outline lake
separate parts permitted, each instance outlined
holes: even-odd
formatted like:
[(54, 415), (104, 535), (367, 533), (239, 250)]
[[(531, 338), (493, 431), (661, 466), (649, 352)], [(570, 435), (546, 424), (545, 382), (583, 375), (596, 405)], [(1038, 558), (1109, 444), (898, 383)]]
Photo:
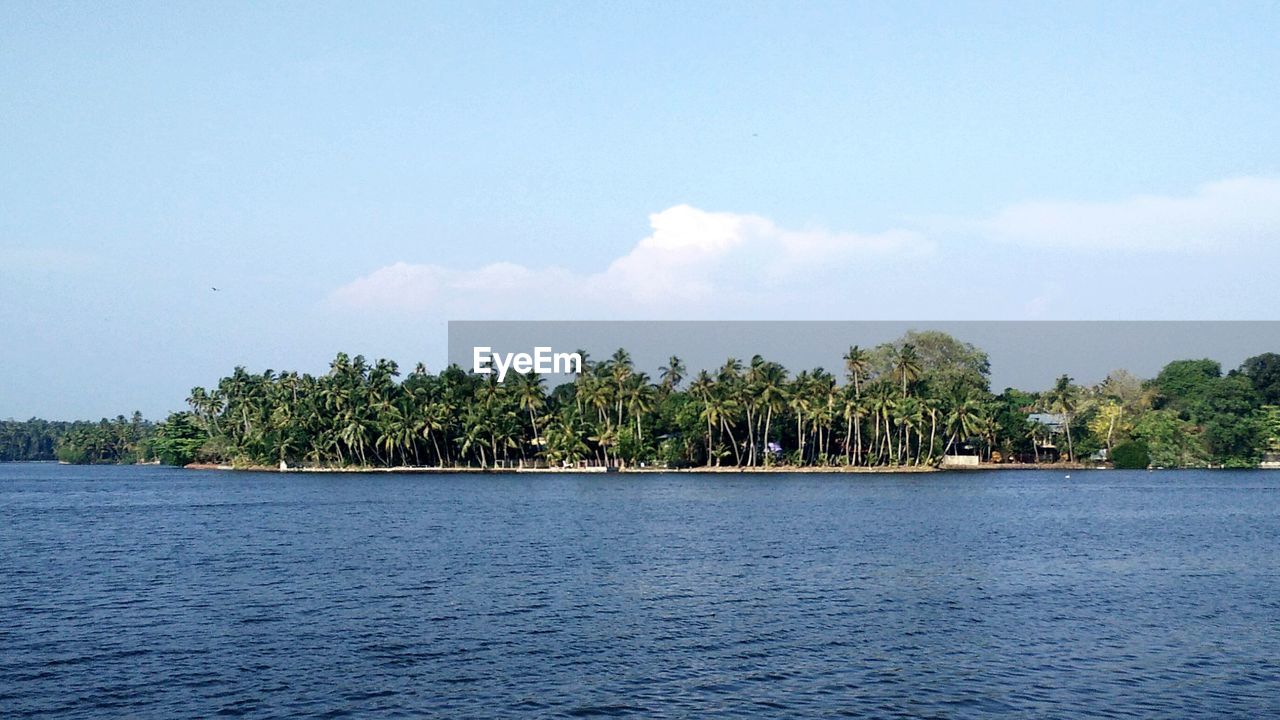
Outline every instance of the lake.
[(346, 475), (198, 472), (161, 467), (0, 466), (0, 716), (8, 718), (346, 717), (936, 717), (1280, 717), (1280, 471), (1053, 472), (1015, 471), (904, 475)]

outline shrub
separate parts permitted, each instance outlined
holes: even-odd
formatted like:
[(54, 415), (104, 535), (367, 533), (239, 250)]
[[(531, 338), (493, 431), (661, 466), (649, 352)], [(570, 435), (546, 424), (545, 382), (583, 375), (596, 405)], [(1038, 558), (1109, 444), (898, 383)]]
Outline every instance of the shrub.
[(1144, 469), (1150, 466), (1151, 462), (1149, 449), (1145, 442), (1135, 441), (1117, 445), (1112, 452), (1112, 459), (1115, 469)]

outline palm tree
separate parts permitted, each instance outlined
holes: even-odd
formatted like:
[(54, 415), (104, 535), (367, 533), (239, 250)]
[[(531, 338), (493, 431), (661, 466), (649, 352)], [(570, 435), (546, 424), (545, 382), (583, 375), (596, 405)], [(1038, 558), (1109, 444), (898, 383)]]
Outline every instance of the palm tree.
[(758, 404), (765, 409), (764, 427), (761, 442), (762, 446), (766, 449), (765, 457), (767, 462), (771, 455), (767, 451), (770, 436), (771, 422), (775, 413), (780, 412), (785, 408), (787, 400), (787, 383), (786, 370), (779, 364), (772, 362), (767, 362), (761, 367), (757, 380), (757, 390)]
[[(727, 434), (735, 457), (735, 464), (741, 465), (742, 461), (739, 447), (733, 434), (731, 421), (735, 416), (738, 409), (738, 402), (721, 388), (719, 392), (713, 392), (705, 405), (704, 412), (709, 423), (718, 423), (723, 434)], [(716, 463), (719, 465), (719, 458)]]
[(623, 425), (623, 411), (625, 386), (634, 371), (630, 355), (625, 349), (619, 348), (611, 357), (609, 363), (610, 371), (614, 385), (613, 389), (617, 410), (617, 422), (619, 426)]
[[(891, 386), (884, 381), (877, 381), (870, 399), (870, 407), (876, 426), (877, 444), (881, 447), (876, 453), (888, 463), (893, 460), (892, 453), (890, 418), (896, 403)], [(881, 433), (880, 422), (883, 421), (883, 433)]]
[(586, 457), (588, 450), (572, 418), (561, 415), (555, 418), (549, 425), (547, 429), (546, 454), (548, 462), (560, 465), (574, 465)]
[(484, 442), (487, 431), (485, 420), (481, 415), (473, 411), (469, 413), (464, 423), (464, 431), (460, 441), (460, 450), (464, 455), (473, 449), (478, 450), (482, 468), (487, 467)]
[(714, 388), (714, 382), (706, 370), (701, 370), (690, 388), (690, 393), (699, 400), (703, 408), (701, 415), (707, 422), (707, 433), (706, 437), (707, 451), (707, 465), (711, 465), (711, 459), (713, 454), (712, 447), (713, 422), (712, 415), (708, 408)]
[[(853, 388), (854, 402), (854, 407), (861, 407), (861, 384), (867, 378), (870, 360), (869, 354), (857, 345), (852, 345), (843, 357), (845, 363), (846, 375)], [(861, 451), (861, 413), (856, 411), (850, 412), (854, 425), (855, 447), (853, 460), (854, 464), (858, 464), (859, 460), (858, 456)]]
[(595, 434), (588, 439), (596, 443), (603, 453), (604, 462), (606, 466), (612, 466), (609, 456), (609, 448), (617, 444), (618, 437), (617, 432), (607, 417), (604, 422), (596, 427)]
[(991, 452), (996, 446), (998, 437), (1001, 427), (996, 417), (991, 413), (990, 408), (984, 408), (981, 415), (979, 425), (979, 430), (987, 447), (987, 459), (991, 460)]
[(923, 407), (925, 412), (929, 419), (930, 427), (930, 437), (927, 455), (930, 463), (933, 463), (936, 433), (941, 409), (939, 401), (934, 398), (927, 398), (924, 402)]
[(608, 386), (603, 379), (592, 376), (588, 376), (583, 382), (578, 394), (583, 402), (596, 410), (598, 422), (602, 423), (606, 421), (605, 413), (611, 402), (610, 391)]
[(537, 413), (545, 406), (544, 379), (534, 372), (530, 372), (522, 376), (519, 392), (519, 407), (528, 413), (533, 433), (533, 443), (536, 447), (541, 441), (539, 434), (537, 420)]
[(910, 343), (905, 343), (896, 352), (894, 359), (894, 374), (900, 378), (903, 396), (908, 395), (908, 384), (915, 381), (921, 375), (921, 368), (918, 354), (914, 345)]
[(642, 418), (653, 410), (655, 403), (655, 392), (646, 373), (638, 372), (633, 375), (629, 381), (626, 391), (627, 410), (634, 420), (638, 441), (643, 442)]
[[(603, 363), (584, 363), (570, 384), (551, 389), (531, 372), (506, 383), (450, 365), (434, 376), (420, 365), (401, 380), (396, 363), (339, 353), (322, 376), (250, 371), (238, 367), (211, 390), (193, 387), (189, 400), (195, 425), (206, 437), (201, 455), (239, 463), (269, 463), (301, 456), (317, 464), (358, 465), (428, 464), (493, 466), (518, 455), (564, 463), (594, 454), (606, 463), (641, 461), (660, 451), (664, 458), (719, 464), (758, 465), (772, 463), (771, 442), (795, 443), (788, 456), (801, 464), (921, 464), (952, 450), (959, 436), (979, 432), (991, 444), (1004, 438), (1001, 429), (975, 424), (987, 389), (973, 386), (971, 402), (940, 402), (934, 383), (920, 382), (924, 370), (914, 344), (878, 346), (873, 353), (853, 345), (845, 354), (842, 384), (819, 368), (789, 377), (786, 369), (757, 355), (746, 365), (732, 357), (716, 370), (699, 372), (688, 386), (684, 361), (670, 356), (656, 385), (633, 365), (630, 354), (621, 349)], [(100, 460), (139, 444), (140, 424), (123, 419), (107, 423), (92, 440), (86, 456)], [(1057, 398), (1053, 406), (1069, 415), (1080, 412), (1076, 401)], [(888, 366), (880, 370), (876, 358), (892, 351)], [(705, 439), (705, 461), (699, 457)]]
[(448, 406), (442, 401), (429, 401), (418, 404), (418, 412), (415, 417), (417, 434), (431, 443), (440, 466), (448, 465), (449, 459), (446, 454), (442, 453), (436, 434), (443, 431), (446, 426), (444, 419), (450, 415)]
[(412, 448), (416, 451), (415, 439), (417, 435), (415, 423), (411, 415), (395, 405), (390, 405), (383, 412), (383, 421), (380, 427), (378, 443), (387, 454), (389, 460), (394, 461), (394, 453), (399, 451), (402, 461), (407, 461), (406, 454), (407, 450)]
[(792, 381), (788, 395), (788, 405), (796, 421), (797, 448), (796, 452), (797, 462), (803, 464), (806, 453), (806, 435), (803, 424), (806, 417), (810, 415), (812, 407), (809, 395), (811, 376), (807, 370), (801, 370)]
[(853, 385), (856, 395), (860, 395), (860, 385), (867, 377), (869, 365), (869, 354), (857, 345), (852, 345), (844, 355), (843, 359), (845, 363), (846, 375), (848, 379)]
[(1035, 421), (1027, 422), (1027, 429), (1026, 433), (1032, 445), (1035, 463), (1039, 465), (1040, 459), (1039, 453), (1040, 437), (1042, 427), (1041, 423)]
[(865, 413), (865, 409), (862, 404), (860, 398), (855, 395), (852, 385), (846, 385), (841, 395), (840, 412), (846, 423), (845, 438), (845, 448), (846, 462), (853, 465), (859, 464), (860, 440), (860, 422)]
[(341, 428), (339, 438), (350, 448), (355, 449), (360, 458), (362, 465), (367, 465), (367, 459), (365, 453), (365, 449), (367, 445), (369, 429), (362, 418), (352, 408), (342, 412)]
[(947, 445), (944, 449), (944, 455), (948, 453), (958, 439), (968, 438), (974, 435), (980, 427), (982, 407), (976, 398), (966, 393), (953, 400), (952, 408), (948, 416), (948, 427), (951, 433)]
[(725, 363), (720, 368), (717, 380), (722, 383), (726, 383), (736, 381), (739, 377), (743, 368), (742, 362), (735, 358), (731, 357), (726, 359)]
[(836, 413), (835, 395), (836, 379), (822, 368), (815, 368), (812, 372), (810, 381), (812, 406), (811, 413), (816, 441), (814, 449), (814, 460), (826, 465), (830, 458), (829, 447), (832, 423)]
[(922, 426), (924, 417), (924, 409), (917, 398), (908, 396), (902, 399), (895, 410), (902, 431), (900, 439), (899, 458), (905, 457), (909, 460), (909, 464), (918, 464), (919, 454), (922, 445), (918, 443), (914, 456), (911, 451), (911, 430), (917, 430)]
[(660, 368), (660, 378), (664, 392), (668, 393), (678, 388), (686, 373), (686, 366), (679, 357), (672, 355), (668, 360), (667, 364)]
[(1071, 429), (1072, 416), (1076, 408), (1076, 392), (1071, 383), (1072, 378), (1064, 374), (1058, 378), (1053, 389), (1049, 392), (1049, 399), (1052, 410), (1062, 416), (1068, 442), (1068, 462), (1075, 462), (1075, 457)]

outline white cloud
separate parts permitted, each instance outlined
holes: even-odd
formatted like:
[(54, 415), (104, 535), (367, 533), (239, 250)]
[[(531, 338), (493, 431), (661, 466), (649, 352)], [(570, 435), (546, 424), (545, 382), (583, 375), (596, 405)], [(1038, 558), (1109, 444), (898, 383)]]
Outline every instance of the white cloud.
[(1178, 197), (1143, 195), (1112, 202), (1033, 201), (1011, 205), (985, 220), (958, 223), (959, 229), (971, 231), (994, 240), (1031, 246), (1094, 249), (1158, 251), (1184, 251), (1219, 248), (1225, 246), (1280, 241), (1280, 178), (1245, 177), (1203, 184), (1190, 195)]
[[(1235, 245), (1273, 253), (1280, 244), (1280, 179), (1249, 177), (1204, 184), (1186, 196), (1140, 196), (1112, 202), (1033, 201), (1011, 204), (990, 217), (920, 222), (929, 232), (904, 227), (876, 233), (787, 228), (759, 215), (706, 211), (683, 204), (650, 215), (651, 233), (596, 271), (577, 271), (558, 266), (538, 267), (503, 262), (468, 268), (402, 262), (380, 268), (337, 289), (330, 298), (336, 306), (364, 313), (367, 319), (391, 310), (454, 319), (872, 318), (885, 319), (965, 317), (1111, 317), (1117, 308), (1165, 308), (1184, 294), (1168, 274), (1193, 277), (1224, 257), (1212, 251)], [(1120, 263), (1094, 262), (1091, 274), (1078, 271), (1108, 251), (1140, 253), (1167, 278), (1117, 295), (1115, 281)], [(1004, 273), (1013, 277), (1032, 267), (1042, 288), (1029, 294), (1025, 283), (993, 280)], [(1061, 250), (1071, 250), (1080, 262), (1060, 263)], [(1009, 245), (1020, 248), (1014, 261)], [(1178, 259), (1194, 253), (1194, 263)]]
[(535, 268), (504, 262), (468, 269), (399, 262), (379, 269), (336, 290), (331, 298), (341, 306), (359, 309), (431, 310), (448, 317), (541, 316), (565, 317), (635, 315), (682, 311), (697, 303), (697, 310), (713, 313), (759, 295), (762, 287), (781, 294), (804, 291), (815, 281), (836, 274), (853, 274), (862, 263), (879, 258), (923, 255), (932, 252), (932, 244), (920, 234), (902, 229), (876, 234), (836, 233), (820, 229), (794, 230), (783, 228), (762, 216), (706, 211), (680, 204), (650, 216), (652, 233), (597, 273), (576, 273), (560, 267)]

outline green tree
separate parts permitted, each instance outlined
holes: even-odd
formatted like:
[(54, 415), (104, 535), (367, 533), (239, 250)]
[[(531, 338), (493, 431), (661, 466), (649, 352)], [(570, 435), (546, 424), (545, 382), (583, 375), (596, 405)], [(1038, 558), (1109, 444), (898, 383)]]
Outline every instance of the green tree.
[(1181, 360), (1171, 362), (1164, 367), (1153, 381), (1160, 395), (1159, 400), (1160, 406), (1167, 407), (1182, 411), (1189, 405), (1199, 401), (1209, 386), (1221, 376), (1221, 367), (1218, 362), (1209, 359)]
[(1077, 389), (1071, 383), (1072, 378), (1064, 374), (1058, 378), (1048, 397), (1051, 410), (1063, 416), (1068, 444), (1068, 459), (1073, 462), (1076, 458), (1071, 427), (1077, 406)]
[(1268, 352), (1245, 360), (1239, 371), (1248, 377), (1263, 403), (1271, 405), (1280, 405), (1280, 354)]
[(1135, 439), (1145, 442), (1149, 449), (1150, 463), (1158, 467), (1198, 467), (1207, 464), (1208, 459), (1199, 428), (1188, 421), (1181, 419), (1174, 410), (1154, 410), (1142, 415), (1135, 424), (1132, 434)]
[(165, 421), (156, 427), (153, 445), (156, 456), (161, 463), (168, 465), (183, 466), (194, 462), (207, 437), (198, 419), (190, 412), (171, 413)]
[(1112, 452), (1112, 459), (1114, 467), (1118, 469), (1145, 469), (1152, 463), (1148, 446), (1143, 441), (1129, 441), (1116, 446)]

